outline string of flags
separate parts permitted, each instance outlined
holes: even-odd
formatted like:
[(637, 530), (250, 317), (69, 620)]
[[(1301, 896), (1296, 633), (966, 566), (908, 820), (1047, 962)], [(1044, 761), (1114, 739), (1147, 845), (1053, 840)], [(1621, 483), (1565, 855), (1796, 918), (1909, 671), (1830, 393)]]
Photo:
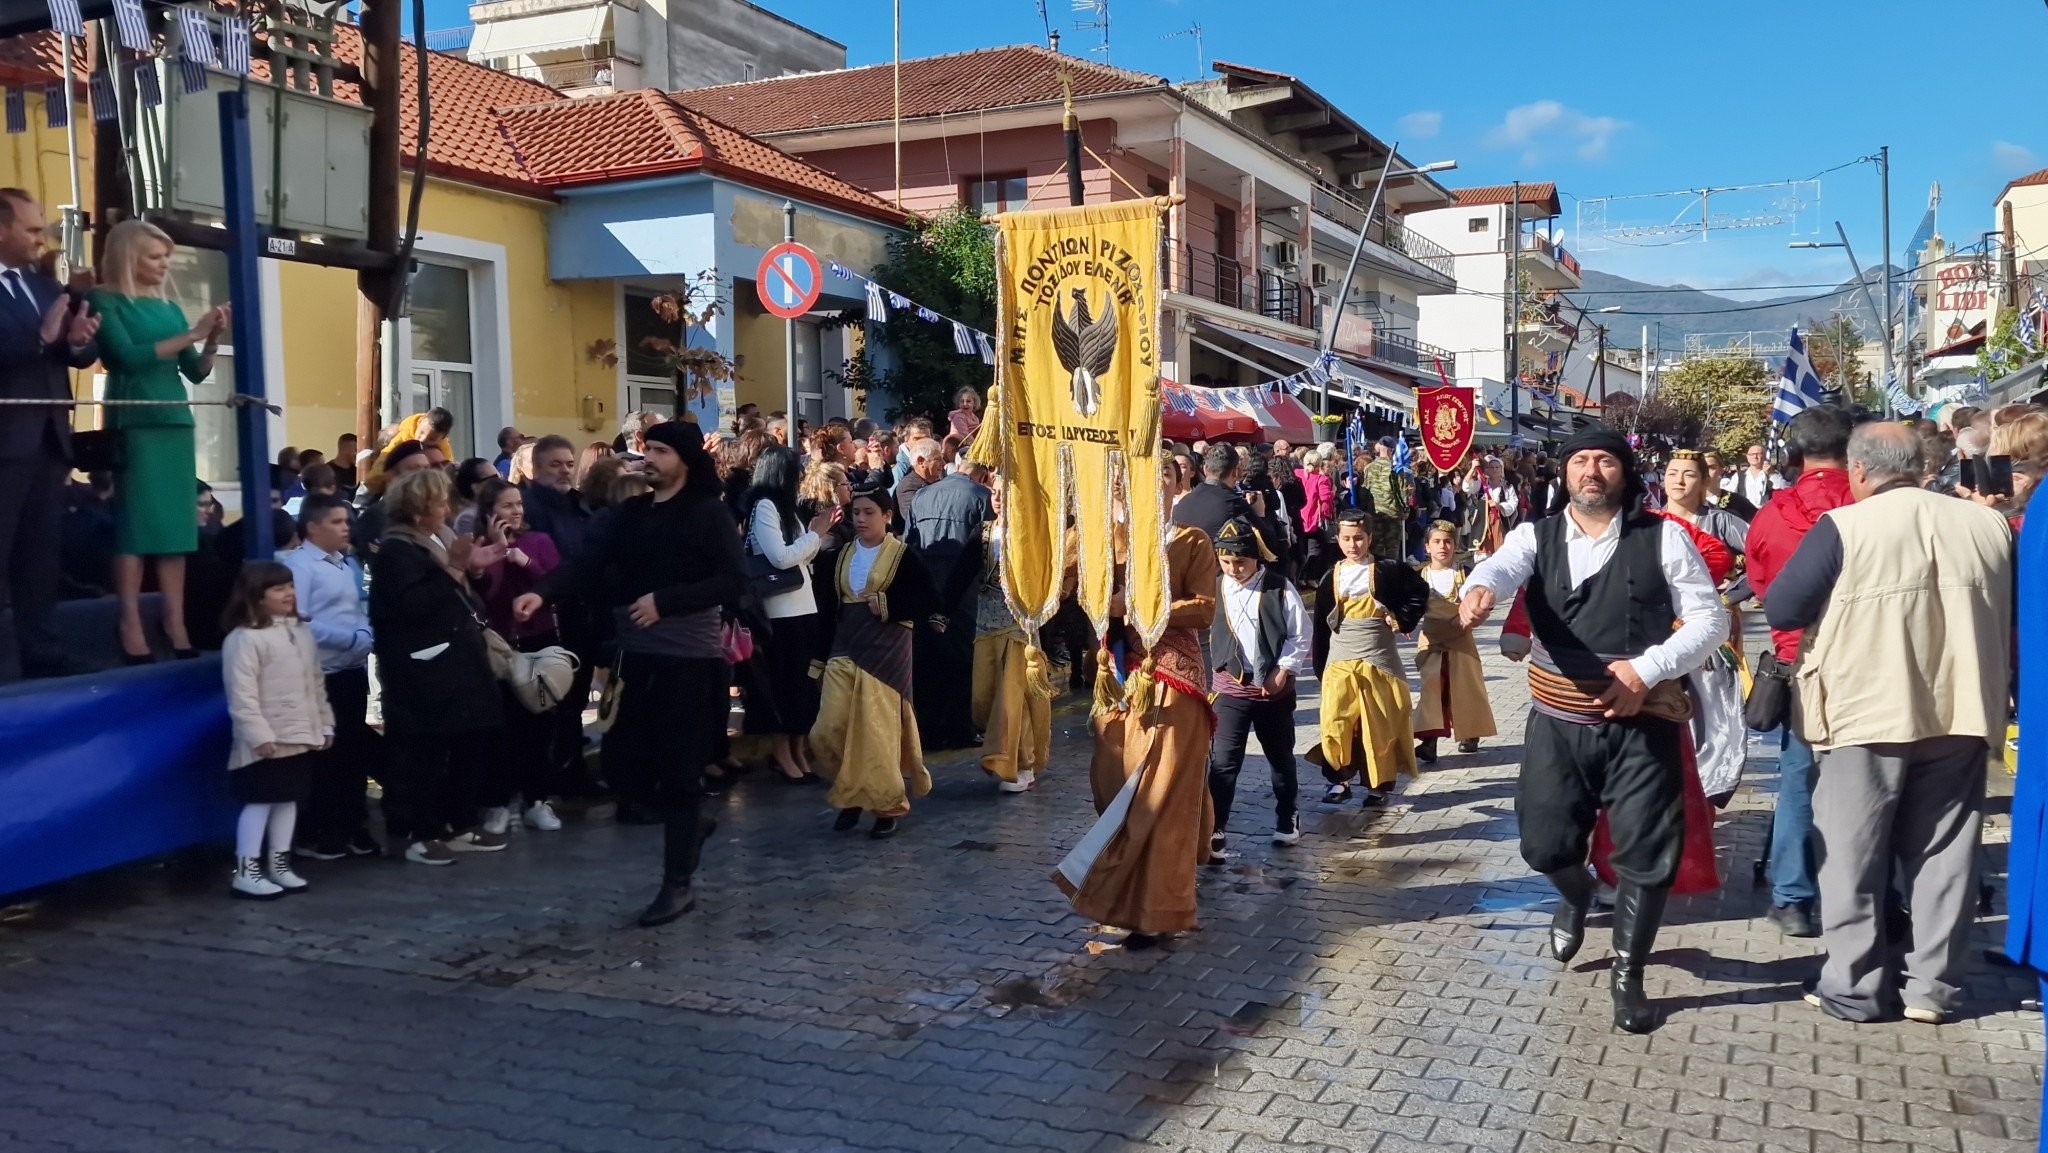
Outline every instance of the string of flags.
[(862, 285), (869, 320), (887, 323), (892, 312), (912, 315), (927, 323), (950, 325), (953, 345), (956, 352), (964, 356), (978, 356), (984, 364), (993, 366), (995, 362), (994, 342), (991, 336), (917, 303), (865, 276), (829, 259), (825, 264), (829, 274), (838, 279), (859, 281)]
[[(166, 49), (177, 59), (183, 92), (193, 94), (208, 88), (208, 69), (216, 68), (241, 77), (251, 73), (252, 29), (246, 16), (166, 4), (176, 15)], [(130, 72), (142, 107), (157, 108), (165, 102), (153, 59), (158, 55), (141, 0), (111, 0), (118, 66)], [(5, 131), (11, 135), (28, 131), (26, 96), (35, 90), (44, 102), (46, 127), (56, 129), (69, 126), (76, 93), (68, 93), (61, 82), (28, 88), (10, 87), (5, 91)], [(92, 118), (104, 123), (118, 118), (118, 87), (114, 73), (95, 69), (84, 82)], [(69, 38), (85, 36), (85, 23), (79, 0), (46, 0), (53, 30), (60, 35), (60, 51), (70, 52)]]

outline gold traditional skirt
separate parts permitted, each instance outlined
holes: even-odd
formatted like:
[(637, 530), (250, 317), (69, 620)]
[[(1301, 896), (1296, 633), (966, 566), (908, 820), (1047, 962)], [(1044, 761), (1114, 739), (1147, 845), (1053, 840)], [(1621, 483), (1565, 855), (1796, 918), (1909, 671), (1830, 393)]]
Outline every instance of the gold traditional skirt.
[(1392, 785), (1399, 774), (1417, 775), (1409, 693), (1407, 683), (1368, 661), (1330, 661), (1321, 677), (1321, 757), (1324, 776), (1335, 783), (1348, 782), (1355, 774), (1375, 789)]
[(809, 738), (819, 773), (833, 783), (828, 802), (839, 809), (858, 808), (887, 818), (909, 813), (911, 797), (928, 795), (933, 782), (923, 763), (919, 731), (910, 702), (902, 694), (856, 664), (851, 657), (835, 656), (824, 669), (821, 712)]
[(1015, 629), (978, 636), (975, 641), (972, 709), (974, 725), (984, 736), (979, 759), (984, 770), (1003, 782), (1014, 782), (1020, 772), (1041, 772), (1047, 763), (1050, 735), (1051, 691), (1044, 655), (1025, 643), (1022, 635)]

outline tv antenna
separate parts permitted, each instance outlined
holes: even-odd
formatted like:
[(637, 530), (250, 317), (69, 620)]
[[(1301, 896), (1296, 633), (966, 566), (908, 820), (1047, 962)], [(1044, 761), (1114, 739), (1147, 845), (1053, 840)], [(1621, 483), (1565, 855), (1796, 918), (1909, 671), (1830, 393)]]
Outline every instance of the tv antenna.
[(1197, 21), (1188, 28), (1168, 33), (1162, 38), (1171, 39), (1192, 36), (1197, 59), (1196, 78), (1200, 78), (1207, 70), (1207, 63), (1203, 45), (1203, 26)]
[(1046, 40), (1050, 43), (1052, 35), (1048, 9), (1046, 0), (1035, 0), (1035, 6), (1041, 21)]
[(1072, 11), (1076, 14), (1087, 14), (1087, 18), (1075, 21), (1074, 27), (1077, 31), (1100, 30), (1101, 40), (1095, 51), (1101, 53), (1106, 61), (1110, 54), (1110, 0), (1072, 0)]

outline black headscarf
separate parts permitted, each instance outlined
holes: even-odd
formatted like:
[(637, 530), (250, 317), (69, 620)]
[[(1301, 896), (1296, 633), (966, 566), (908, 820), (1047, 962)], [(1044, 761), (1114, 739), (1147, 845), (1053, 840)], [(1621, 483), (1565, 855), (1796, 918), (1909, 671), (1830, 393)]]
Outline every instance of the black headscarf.
[(1625, 435), (1611, 426), (1595, 422), (1575, 433), (1563, 443), (1559, 453), (1560, 475), (1565, 476), (1564, 469), (1575, 454), (1585, 451), (1601, 451), (1612, 455), (1620, 462), (1624, 476), (1624, 511), (1632, 510), (1647, 492), (1637, 465), (1636, 456)]

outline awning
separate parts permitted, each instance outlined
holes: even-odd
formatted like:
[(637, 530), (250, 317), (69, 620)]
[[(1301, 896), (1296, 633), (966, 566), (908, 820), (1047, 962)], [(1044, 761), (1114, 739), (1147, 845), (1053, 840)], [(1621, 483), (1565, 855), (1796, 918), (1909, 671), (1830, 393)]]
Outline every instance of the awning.
[(2048, 358), (2036, 361), (1994, 382), (1989, 388), (1987, 406), (1993, 406), (2023, 402), (2044, 388), (2044, 371), (2048, 371)]
[(1282, 438), (1301, 444), (1314, 440), (1314, 428), (1309, 410), (1285, 390), (1226, 389), (1220, 390), (1189, 386), (1161, 379), (1162, 433), (1166, 439), (1183, 442), (1238, 440), (1268, 442)]
[[(1378, 408), (1390, 409), (1403, 418), (1411, 411), (1415, 402), (1413, 389), (1338, 357), (1331, 375), (1333, 388), (1341, 394)], [(1218, 335), (1242, 342), (1288, 360), (1304, 368), (1316, 365), (1323, 354), (1313, 347), (1280, 338), (1212, 325), (1204, 324), (1205, 328)], [(1198, 336), (1194, 340), (1219, 354), (1235, 357), (1234, 353)]]
[(602, 3), (591, 7), (546, 13), (478, 24), (467, 51), (468, 59), (480, 61), (582, 47), (594, 47), (607, 38), (606, 27), (612, 17), (612, 4)]

